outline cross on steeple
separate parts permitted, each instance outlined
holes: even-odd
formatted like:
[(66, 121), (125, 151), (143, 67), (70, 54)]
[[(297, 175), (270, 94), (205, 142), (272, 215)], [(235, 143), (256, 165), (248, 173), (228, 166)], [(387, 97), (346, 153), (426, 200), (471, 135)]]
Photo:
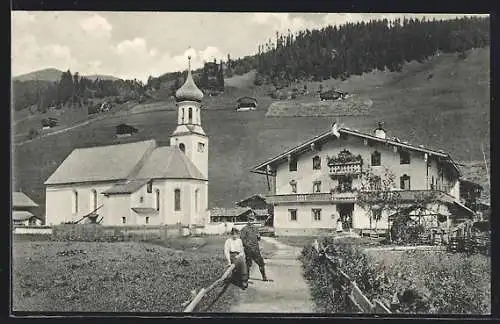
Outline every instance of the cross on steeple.
[(188, 69), (190, 72), (190, 65), (191, 57), (189, 54), (188, 59)]

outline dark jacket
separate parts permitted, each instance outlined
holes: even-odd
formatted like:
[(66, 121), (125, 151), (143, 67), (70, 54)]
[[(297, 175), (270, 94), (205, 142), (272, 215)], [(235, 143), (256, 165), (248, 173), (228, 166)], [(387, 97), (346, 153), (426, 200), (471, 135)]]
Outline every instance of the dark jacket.
[(259, 247), (258, 242), (260, 239), (260, 235), (258, 230), (254, 225), (250, 224), (248, 224), (241, 230), (240, 235), (241, 240), (242, 238), (243, 245), (245, 249), (254, 249), (259, 250)]

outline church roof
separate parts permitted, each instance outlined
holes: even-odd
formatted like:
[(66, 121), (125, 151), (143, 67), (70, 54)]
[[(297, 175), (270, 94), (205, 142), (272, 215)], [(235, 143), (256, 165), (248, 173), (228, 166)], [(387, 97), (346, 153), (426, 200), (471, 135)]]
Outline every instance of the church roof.
[(137, 179), (186, 179), (207, 180), (199, 170), (187, 156), (176, 146), (166, 146), (162, 147), (157, 147), (151, 154), (138, 173), (132, 178)]
[(197, 86), (194, 81), (192, 77), (191, 69), (189, 67), (187, 77), (185, 83), (176, 91), (175, 96), (177, 101), (195, 101), (200, 102), (203, 98), (203, 93)]
[(38, 207), (38, 204), (37, 204), (25, 194), (22, 192), (13, 192), (12, 197), (12, 207)]
[(131, 173), (135, 171), (137, 167), (144, 158), (156, 145), (155, 140), (149, 140), (131, 143), (120, 144), (74, 149), (49, 178), (45, 181), (45, 185), (97, 181), (123, 180), (127, 179)]

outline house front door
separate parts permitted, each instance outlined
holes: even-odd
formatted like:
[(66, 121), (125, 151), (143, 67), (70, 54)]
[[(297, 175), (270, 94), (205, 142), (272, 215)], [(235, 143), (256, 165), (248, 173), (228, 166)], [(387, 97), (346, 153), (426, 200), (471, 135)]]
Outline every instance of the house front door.
[(352, 217), (354, 208), (354, 204), (352, 203), (344, 203), (340, 204), (337, 204), (337, 210), (339, 214), (342, 225), (343, 230), (350, 230), (352, 227)]

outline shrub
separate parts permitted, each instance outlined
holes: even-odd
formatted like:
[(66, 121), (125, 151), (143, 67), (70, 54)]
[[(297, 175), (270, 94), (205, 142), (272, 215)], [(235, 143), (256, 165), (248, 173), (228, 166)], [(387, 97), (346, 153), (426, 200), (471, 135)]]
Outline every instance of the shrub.
[[(354, 244), (338, 243), (326, 238), (324, 242), (328, 254), (334, 257), (333, 269), (340, 268), (354, 280), (369, 300), (379, 299), (388, 304), (394, 300), (395, 306), (393, 312), (405, 313), (436, 314), (464, 313), (471, 314), (486, 314), (491, 312), (490, 297), (490, 262), (488, 258), (480, 255), (467, 256), (462, 254), (450, 254), (438, 252), (416, 251), (403, 252), (399, 257), (391, 257), (391, 264), (376, 264)], [(312, 247), (305, 247), (300, 258), (303, 268), (303, 273), (309, 284), (312, 297), (320, 312), (348, 312), (352, 310), (342, 291), (341, 284), (341, 279), (336, 272), (331, 273), (327, 270), (330, 265), (315, 252)]]
[(33, 139), (39, 135), (39, 134), (38, 130), (37, 130), (33, 128), (32, 127), (29, 131), (28, 136), (31, 139)]

